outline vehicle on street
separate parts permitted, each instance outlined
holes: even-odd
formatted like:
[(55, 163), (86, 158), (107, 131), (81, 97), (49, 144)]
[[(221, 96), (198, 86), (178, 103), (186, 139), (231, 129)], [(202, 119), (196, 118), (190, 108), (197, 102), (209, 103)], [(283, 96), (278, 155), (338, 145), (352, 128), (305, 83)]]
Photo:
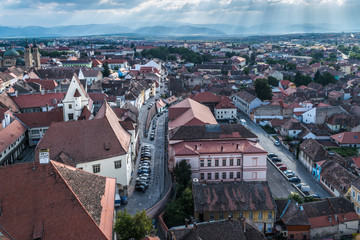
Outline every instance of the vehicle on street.
[(142, 160), (140, 163), (140, 164), (145, 163), (150, 164), (150, 161), (148, 160)]
[(142, 156), (140, 160), (143, 161), (150, 161), (151, 160), (151, 156), (143, 156), (143, 158)]
[(153, 133), (151, 133), (150, 138), (150, 140), (154, 140), (155, 136), (155, 134)]
[(150, 163), (145, 163), (141, 162), (139, 166), (139, 168), (146, 167), (150, 167)]
[(310, 186), (309, 186), (304, 183), (300, 183), (296, 185), (301, 191), (305, 192), (309, 192), (310, 190)]
[(301, 181), (301, 179), (297, 177), (293, 177), (288, 179), (290, 180), (289, 181), (293, 183), (300, 183)]
[(285, 166), (284, 164), (278, 167), (278, 168), (283, 171), (286, 170), (287, 170), (286, 164)]
[(138, 176), (140, 177), (148, 177), (146, 178), (150, 179), (150, 174), (146, 173), (143, 173)]
[(135, 190), (139, 191), (140, 192), (146, 192), (146, 187), (142, 185), (135, 185)]
[(275, 141), (277, 142), (274, 142), (275, 147), (276, 146), (280, 146), (280, 142), (279, 141)]
[(286, 170), (283, 172), (288, 178), (295, 177), (295, 173), (291, 170)]
[(121, 198), (119, 194), (116, 194), (115, 197), (115, 207), (117, 207), (121, 206)]
[(273, 153), (270, 153), (266, 156), (271, 159), (273, 158), (277, 158), (278, 156), (277, 155)]
[(148, 183), (149, 181), (150, 180), (146, 177), (140, 177), (136, 178), (136, 183), (141, 182)]
[(308, 196), (315, 199), (320, 199), (322, 198), (318, 195), (316, 194), (312, 194)]
[(282, 166), (284, 164), (281, 162), (277, 162), (274, 164), (278, 167)]
[(277, 162), (281, 162), (281, 159), (277, 157), (273, 157), (275, 158), (271, 158), (271, 161), (275, 163)]
[(149, 169), (142, 168), (138, 170), (138, 174), (140, 174), (140, 175), (144, 173), (146, 173), (150, 174), (151, 170)]

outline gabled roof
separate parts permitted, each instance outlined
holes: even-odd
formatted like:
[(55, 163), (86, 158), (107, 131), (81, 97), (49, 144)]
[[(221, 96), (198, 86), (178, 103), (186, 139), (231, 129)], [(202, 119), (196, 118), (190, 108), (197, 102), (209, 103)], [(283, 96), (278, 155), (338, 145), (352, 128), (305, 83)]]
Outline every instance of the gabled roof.
[(40, 107), (53, 106), (57, 106), (62, 101), (64, 97), (64, 93), (48, 93), (40, 94), (42, 93), (37, 93), (35, 94), (27, 94), (15, 96), (12, 97), (13, 99), (16, 103), (21, 109), (27, 108)]
[(194, 95), (188, 97), (200, 103), (218, 103), (221, 99), (221, 97), (211, 92), (201, 92)]
[[(14, 239), (37, 239), (46, 236), (46, 239), (112, 239), (113, 221), (115, 190), (115, 179), (107, 178), (93, 174), (55, 162), (51, 161), (49, 164), (27, 163), (17, 164), (0, 167), (0, 182), (4, 183), (1, 189), (0, 194), (2, 213), (0, 216), (0, 224)], [(21, 231), (18, 230), (21, 225)]]
[(19, 138), (21, 137), (21, 135), (25, 133), (27, 129), (26, 128), (23, 124), (22, 124), (16, 119), (15, 119), (6, 127), (0, 130), (0, 153), (1, 153), (5, 150), (13, 143)]
[(224, 182), (207, 184), (193, 183), (194, 208), (195, 212), (208, 212), (231, 211), (246, 211), (269, 210), (275, 210), (275, 203), (273, 199), (267, 181), (261, 181), (248, 182), (242, 181), (234, 181), (232, 182)]
[(229, 97), (225, 96), (221, 96), (221, 100), (220, 101), (215, 107), (217, 109), (230, 109), (228, 108), (232, 109), (236, 108), (232, 101)]
[(17, 104), (13, 99), (13, 98), (9, 96), (6, 92), (2, 92), (1, 94), (0, 92), (0, 106), (3, 105), (8, 108), (13, 112), (18, 112), (20, 108)]
[(243, 100), (248, 103), (250, 103), (257, 98), (257, 97), (244, 90), (240, 91), (237, 93), (236, 94), (237, 97), (242, 99)]
[(170, 118), (169, 127), (171, 129), (179, 126), (186, 125), (198, 125), (213, 124), (217, 124), (216, 120), (208, 107), (197, 102), (188, 98), (170, 107), (169, 110), (169, 120)]
[(343, 132), (341, 133), (335, 134), (330, 136), (330, 138), (341, 144), (360, 144), (360, 132)]
[(302, 127), (299, 121), (298, 120), (293, 118), (294, 119), (290, 119), (287, 121), (285, 123), (282, 127), (285, 129), (290, 130), (302, 130)]
[(59, 122), (63, 121), (63, 112), (61, 111), (51, 111), (49, 112), (31, 112), (27, 113), (15, 114), (16, 119), (17, 118), (24, 124), (29, 128), (44, 127), (49, 127), (52, 122)]
[[(50, 149), (50, 158), (55, 159), (57, 155), (63, 152), (72, 158), (75, 163), (80, 163), (89, 162), (122, 155), (127, 154), (131, 139), (131, 135), (126, 130), (122, 128), (117, 117), (107, 103), (104, 103), (95, 117), (90, 120), (62, 122), (52, 123), (44, 136), (39, 143), (36, 149), (36, 154), (41, 149)], [(38, 160), (38, 154), (34, 155)]]
[(301, 143), (300, 148), (310, 159), (316, 162), (319, 161), (324, 160), (326, 156), (326, 151), (321, 144), (319, 144), (316, 140), (312, 139), (308, 139)]

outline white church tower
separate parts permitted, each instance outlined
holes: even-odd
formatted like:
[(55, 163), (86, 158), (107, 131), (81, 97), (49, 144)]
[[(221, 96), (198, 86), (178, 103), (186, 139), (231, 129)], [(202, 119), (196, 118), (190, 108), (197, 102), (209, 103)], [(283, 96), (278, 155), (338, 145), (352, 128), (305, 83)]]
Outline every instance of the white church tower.
[(90, 106), (92, 101), (90, 99), (87, 93), (81, 83), (76, 74), (74, 74), (65, 97), (63, 101), (63, 107), (64, 121), (68, 121), (77, 120), (79, 116), (81, 116), (84, 107), (86, 107), (92, 114), (92, 106)]

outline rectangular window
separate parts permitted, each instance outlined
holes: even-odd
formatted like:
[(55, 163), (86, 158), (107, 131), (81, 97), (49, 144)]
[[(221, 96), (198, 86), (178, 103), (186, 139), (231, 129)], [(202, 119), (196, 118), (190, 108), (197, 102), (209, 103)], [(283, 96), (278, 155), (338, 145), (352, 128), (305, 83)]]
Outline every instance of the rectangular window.
[(243, 212), (239, 212), (239, 217), (242, 218), (243, 216)]
[(252, 164), (253, 166), (257, 166), (257, 158), (252, 158)]
[(211, 160), (208, 160), (207, 162), (207, 166), (210, 167), (211, 167)]
[(259, 211), (258, 216), (259, 219), (263, 219), (263, 212), (261, 211)]
[(31, 130), (31, 133), (34, 134), (39, 134), (41, 132), (37, 129), (33, 130)]
[(215, 166), (219, 166), (219, 160), (217, 158), (215, 161)]
[(252, 179), (257, 179), (257, 172), (252, 172)]
[(272, 211), (269, 211), (268, 214), (268, 219), (272, 219)]
[(230, 166), (233, 166), (233, 159), (230, 159)]
[(214, 220), (214, 214), (212, 213), (210, 213), (210, 220)]
[(201, 180), (204, 180), (204, 173), (201, 173), (200, 176)]
[(251, 219), (252, 221), (253, 217), (253, 212), (250, 211), (249, 214), (249, 219)]
[(237, 172), (237, 179), (240, 179), (241, 177), (240, 172)]
[(207, 175), (207, 179), (211, 179), (211, 173), (208, 173)]
[(215, 173), (215, 179), (219, 179), (219, 173)]
[(241, 164), (241, 159), (238, 158), (237, 161), (237, 165), (240, 166)]
[(356, 194), (355, 191), (352, 191), (352, 196), (354, 199)]
[(204, 167), (204, 160), (200, 160), (200, 166), (203, 167)]
[(233, 172), (230, 172), (230, 179), (233, 179)]
[(231, 211), (229, 214), (229, 218), (233, 219), (231, 218), (233, 218), (233, 213)]
[(114, 161), (115, 170), (116, 169), (121, 168), (121, 160), (117, 161)]
[(219, 217), (220, 220), (223, 219), (223, 212), (220, 212)]
[(226, 159), (223, 159), (222, 162), (222, 166), (226, 166)]
[(100, 171), (100, 164), (97, 164), (92, 166), (93, 168), (93, 173), (99, 173)]
[(360, 202), (360, 194), (358, 194), (358, 202)]
[(69, 109), (72, 109), (72, 104), (69, 104)]
[(223, 172), (222, 175), (222, 179), (226, 179), (226, 172)]
[(74, 115), (72, 114), (68, 114), (68, 118), (69, 120), (73, 120), (74, 119)]

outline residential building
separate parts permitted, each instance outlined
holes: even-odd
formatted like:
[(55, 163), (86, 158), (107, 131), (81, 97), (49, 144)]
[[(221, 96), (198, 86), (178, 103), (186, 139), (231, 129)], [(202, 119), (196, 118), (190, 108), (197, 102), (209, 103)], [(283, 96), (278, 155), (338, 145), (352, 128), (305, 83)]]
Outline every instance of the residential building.
[(65, 96), (63, 100), (62, 99), (63, 107), (64, 121), (68, 121), (77, 120), (82, 114), (85, 108), (91, 113), (93, 110), (93, 103), (88, 94), (85, 90), (79, 79), (76, 74), (74, 74), (71, 80), (69, 87)]
[(318, 106), (307, 111), (303, 113), (302, 114), (302, 121), (305, 123), (309, 123), (324, 124), (326, 119), (330, 117), (334, 114), (341, 114), (350, 115), (340, 106), (333, 106), (325, 105), (321, 106), (320, 103)]
[(19, 106), (20, 110), (22, 113), (33, 112), (45, 112), (50, 111), (58, 106), (62, 101), (64, 97), (64, 93), (47, 93), (44, 92), (40, 93), (35, 93), (19, 95), (12, 96), (13, 101)]
[(48, 112), (34, 112), (28, 113), (14, 114), (15, 118), (21, 122), (27, 128), (28, 144), (30, 146), (36, 146), (41, 139), (45, 134), (47, 130), (52, 122), (59, 122), (63, 121), (63, 115), (62, 111), (52, 111)]
[(356, 212), (360, 218), (360, 178), (356, 178), (351, 184), (351, 189), (349, 194), (350, 198), (350, 200), (352, 203)]
[(10, 111), (5, 108), (0, 108), (0, 119), (2, 123), (0, 126), (0, 166), (7, 165), (14, 163), (15, 161), (20, 155), (23, 151), (25, 147), (26, 135), (26, 128), (20, 121), (16, 119)]
[(299, 151), (299, 159), (302, 164), (311, 172), (315, 169), (315, 163), (326, 159), (326, 151), (323, 146), (313, 139), (308, 139), (304, 141), (304, 142), (300, 144)]
[(188, 98), (170, 107), (168, 115), (169, 121), (169, 129), (173, 129), (180, 126), (185, 125), (200, 125), (213, 124), (217, 124), (216, 120), (208, 107), (197, 102), (189, 98)]
[(239, 109), (248, 115), (252, 112), (252, 110), (262, 105), (262, 101), (260, 99), (244, 90), (242, 91), (237, 92), (233, 98), (234, 105)]
[(253, 110), (250, 115), (251, 119), (255, 122), (258, 123), (261, 121), (269, 121), (273, 119), (284, 119), (283, 109), (281, 105), (277, 104), (271, 104), (267, 105), (263, 105), (258, 107), (254, 109)]
[(183, 226), (174, 227), (169, 230), (168, 235), (168, 239), (173, 240), (200, 240), (204, 239), (209, 240), (228, 239), (249, 240), (258, 240), (265, 239), (264, 234), (256, 228), (253, 223), (248, 220), (242, 219), (226, 219), (224, 220), (213, 221), (207, 222), (203, 222), (191, 224), (187, 224)]
[(360, 147), (360, 132), (343, 132), (341, 133), (340, 133), (333, 135), (330, 136), (331, 140), (336, 143), (341, 147), (356, 147), (356, 148)]
[(280, 133), (283, 137), (284, 136), (291, 138), (291, 139), (298, 138), (298, 135), (303, 131), (303, 127), (302, 126), (298, 120), (293, 118), (294, 119), (290, 119), (284, 123), (281, 127)]
[(235, 106), (232, 101), (228, 97), (224, 96), (221, 96), (221, 99), (219, 103), (215, 106), (214, 110), (215, 118), (218, 120), (233, 120), (237, 119), (237, 110)]
[(271, 232), (275, 221), (275, 202), (271, 195), (270, 189), (266, 181), (256, 182), (251, 182), (236, 181), (232, 182), (226, 182), (201, 184), (193, 181), (194, 213), (195, 220), (200, 222), (233, 218), (243, 217), (252, 221), (260, 231), (264, 231), (264, 225), (266, 232)]
[(307, 217), (311, 225), (310, 231), (310, 235), (311, 239), (327, 238), (332, 237), (330, 238), (340, 239), (342, 235), (350, 235), (356, 233), (358, 230), (359, 218), (354, 209), (350, 201), (343, 197), (335, 197), (331, 198), (328, 198), (324, 200), (300, 204), (304, 210)]
[(320, 179), (320, 183), (334, 196), (338, 197), (339, 196), (345, 196), (348, 192), (351, 186), (351, 184), (356, 178), (356, 176), (343, 167), (338, 163), (334, 161), (330, 160), (327, 160), (326, 162), (321, 165)]
[(34, 162), (23, 163), (0, 167), (0, 178), (1, 186), (0, 197), (1, 201), (0, 228), (0, 239), (3, 232), (10, 237), (6, 239), (26, 240), (27, 239), (88, 239), (113, 240), (115, 187), (115, 179), (108, 178), (89, 173), (51, 160), (48, 164), (41, 164)]
[(132, 153), (131, 142), (131, 134), (124, 129), (120, 124), (118, 118), (106, 101), (93, 119), (89, 120), (62, 122), (53, 122), (48, 129), (36, 148), (35, 159), (39, 161), (39, 151), (42, 149), (49, 149), (50, 159), (85, 170), (85, 171), (109, 177), (116, 178), (116, 182), (119, 189), (128, 187), (133, 169), (133, 164), (131, 160)]
[(102, 72), (100, 70), (86, 69), (80, 69), (79, 72), (78, 78), (81, 79), (85, 79), (87, 85), (91, 85), (98, 81), (102, 81), (101, 80), (103, 76)]

